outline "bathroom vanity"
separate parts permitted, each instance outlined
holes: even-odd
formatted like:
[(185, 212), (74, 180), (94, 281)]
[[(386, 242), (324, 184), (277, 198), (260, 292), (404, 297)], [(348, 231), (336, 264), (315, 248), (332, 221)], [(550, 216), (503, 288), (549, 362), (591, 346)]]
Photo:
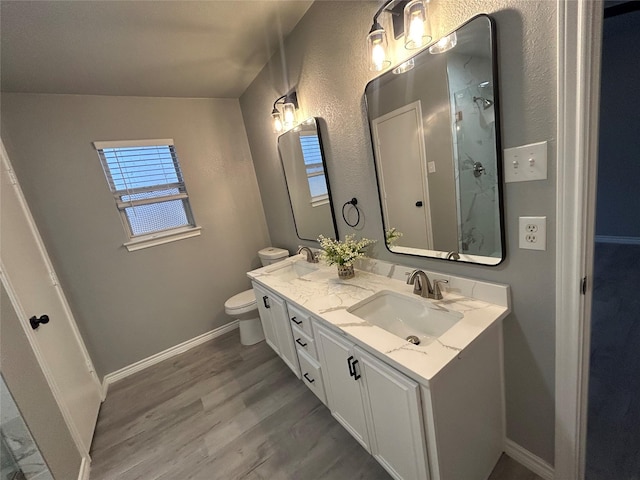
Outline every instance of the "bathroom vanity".
[(371, 260), (360, 262), (354, 279), (339, 281), (335, 267), (307, 263), (302, 255), (297, 255), (286, 260), (248, 273), (252, 281), (267, 342), (293, 371), (330, 410), (332, 414), (353, 436), (395, 479), (466, 480), (486, 480), (504, 449), (504, 413), (501, 321), (510, 311), (508, 286), (476, 281), (428, 272), (429, 278), (447, 280), (442, 300), (428, 300), (412, 293), (413, 288), (404, 281), (412, 268)]

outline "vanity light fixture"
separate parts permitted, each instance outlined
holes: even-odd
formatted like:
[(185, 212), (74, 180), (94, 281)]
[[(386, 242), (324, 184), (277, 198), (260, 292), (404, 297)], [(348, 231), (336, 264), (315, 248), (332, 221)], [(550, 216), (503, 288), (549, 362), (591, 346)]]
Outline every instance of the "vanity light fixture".
[[(273, 108), (271, 115), (273, 128), (274, 133), (279, 133), (285, 130), (288, 130), (296, 125), (296, 111), (299, 107), (298, 106), (297, 95), (295, 91), (293, 91), (280, 97), (274, 101)], [(278, 108), (278, 104), (282, 104), (282, 113)]]
[(394, 37), (398, 40), (404, 33), (405, 37), (404, 45), (408, 49), (417, 49), (427, 44), (432, 38), (428, 10), (428, 0), (386, 0), (374, 15), (372, 25), (367, 37), (367, 48), (371, 71), (381, 71), (390, 66), (392, 61), (388, 58), (388, 44), (386, 32), (378, 21), (379, 15), (385, 11), (391, 13), (393, 20)]
[(449, 35), (443, 37), (435, 43), (429, 47), (429, 52), (432, 54), (440, 54), (452, 49), (457, 45), (457, 36), (455, 31)]

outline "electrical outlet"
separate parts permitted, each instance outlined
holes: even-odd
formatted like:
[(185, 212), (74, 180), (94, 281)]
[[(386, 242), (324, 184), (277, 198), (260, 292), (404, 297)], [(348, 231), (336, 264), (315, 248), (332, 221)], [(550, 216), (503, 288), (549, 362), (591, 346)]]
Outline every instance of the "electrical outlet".
[(519, 249), (546, 250), (546, 217), (542, 216), (540, 217), (519, 217)]

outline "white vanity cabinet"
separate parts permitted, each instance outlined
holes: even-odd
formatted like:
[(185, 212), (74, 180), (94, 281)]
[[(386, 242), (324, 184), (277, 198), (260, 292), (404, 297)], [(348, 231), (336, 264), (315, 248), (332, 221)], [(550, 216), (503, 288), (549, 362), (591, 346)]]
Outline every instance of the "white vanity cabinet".
[(315, 339), (325, 384), (328, 405), (333, 415), (381, 464), (395, 479), (412, 480), (430, 479), (427, 465), (419, 384), (370, 355), (342, 336), (314, 322)]
[(256, 296), (258, 308), (267, 344), (274, 350), (296, 375), (299, 379), (301, 377), (300, 368), (292, 334), (289, 317), (285, 301), (277, 295), (254, 282), (253, 287)]

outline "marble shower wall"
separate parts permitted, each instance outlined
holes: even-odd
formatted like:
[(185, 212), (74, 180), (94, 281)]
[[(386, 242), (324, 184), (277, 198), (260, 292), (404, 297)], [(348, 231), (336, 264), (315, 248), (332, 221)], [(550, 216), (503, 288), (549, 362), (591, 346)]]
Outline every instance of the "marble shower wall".
[[(2, 467), (0, 478), (10, 478), (32, 480), (53, 480), (52, 476), (12, 397), (3, 379), (0, 375), (0, 440), (2, 444)], [(21, 471), (23, 476), (16, 475), (16, 470)], [(14, 472), (14, 477), (9, 476)]]

